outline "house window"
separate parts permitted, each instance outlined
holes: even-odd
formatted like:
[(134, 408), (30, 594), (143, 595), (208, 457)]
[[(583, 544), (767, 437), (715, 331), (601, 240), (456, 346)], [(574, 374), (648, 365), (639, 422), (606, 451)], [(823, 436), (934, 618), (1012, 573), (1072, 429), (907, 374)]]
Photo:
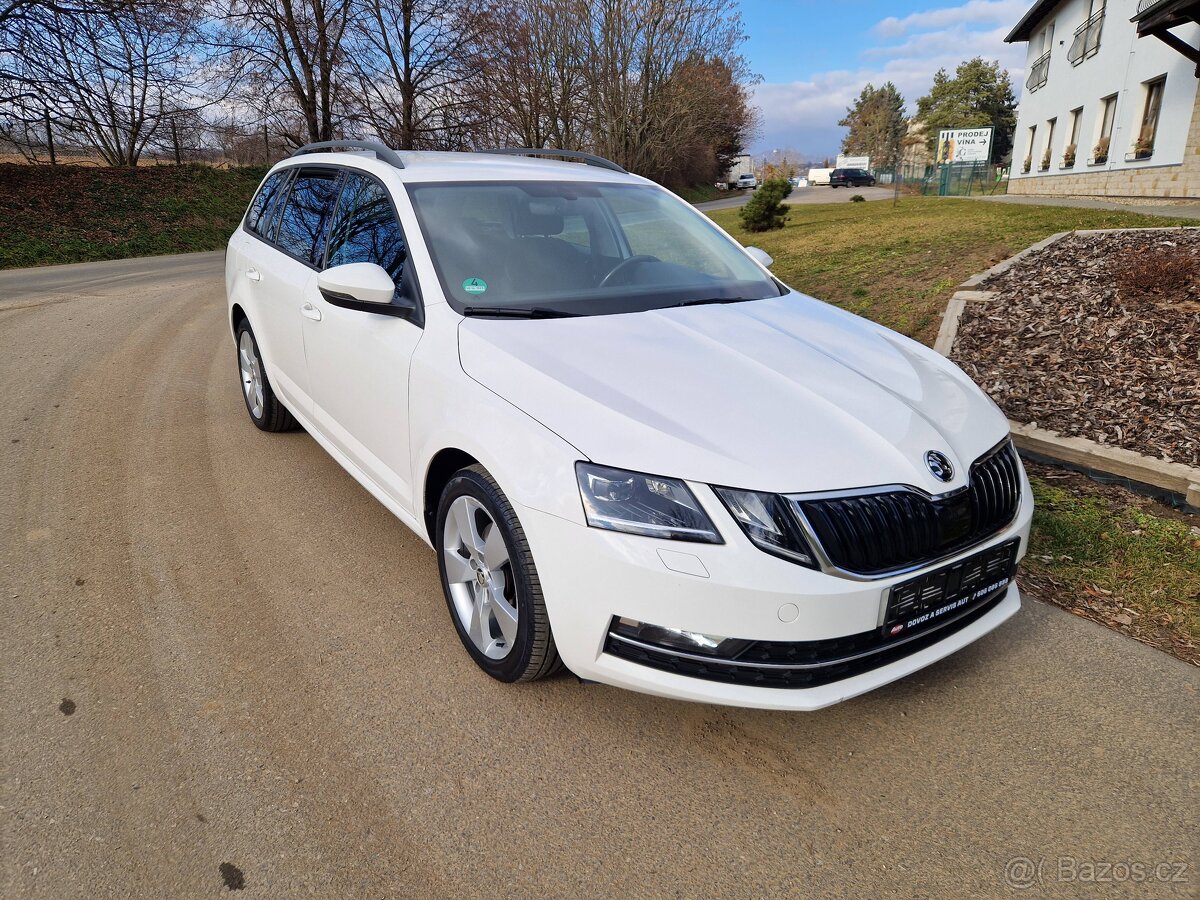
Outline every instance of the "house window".
[(1033, 125), (1028, 128), (1029, 133), (1028, 137), (1027, 154), (1024, 160), (1022, 172), (1026, 173), (1030, 171), (1032, 165), (1033, 155), (1035, 151), (1037, 126)]
[(1044, 151), (1040, 160), (1039, 171), (1045, 171), (1050, 168), (1054, 135), (1057, 119), (1053, 118), (1047, 121), (1046, 126), (1046, 138)]
[(1079, 107), (1071, 111), (1069, 128), (1066, 143), (1064, 147), (1062, 162), (1062, 168), (1072, 168), (1075, 163), (1078, 147), (1078, 143), (1082, 120), (1083, 108)]
[(1053, 44), (1054, 28), (1054, 22), (1050, 22), (1042, 32), (1042, 53), (1046, 54), (1050, 52)]
[(1099, 119), (1099, 130), (1098, 139), (1093, 151), (1093, 164), (1102, 164), (1108, 161), (1109, 151), (1115, 118), (1117, 95), (1113, 94), (1101, 100), (1101, 111)]
[(1141, 125), (1134, 149), (1134, 157), (1138, 159), (1148, 158), (1152, 154), (1161, 110), (1162, 99), (1165, 82), (1165, 75), (1145, 84), (1145, 97)]

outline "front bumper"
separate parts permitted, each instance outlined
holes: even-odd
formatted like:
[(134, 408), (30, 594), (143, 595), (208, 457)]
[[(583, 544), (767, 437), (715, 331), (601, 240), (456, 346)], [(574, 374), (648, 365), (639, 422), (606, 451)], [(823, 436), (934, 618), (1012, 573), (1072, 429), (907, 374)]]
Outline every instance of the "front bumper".
[[(810, 687), (764, 687), (698, 677), (684, 665), (673, 671), (606, 652), (613, 617), (625, 617), (666, 627), (756, 641), (811, 642), (861, 634), (880, 628), (888, 588), (913, 577), (913, 573), (868, 581), (853, 580), (808, 569), (771, 556), (752, 545), (705, 485), (691, 485), (727, 542), (717, 546), (654, 539), (595, 529), (527, 508), (517, 508), (535, 559), (556, 643), (565, 664), (579, 677), (669, 698), (780, 710), (814, 710), (848, 699), (919, 670), (983, 636), (1016, 613), (1021, 603), (1015, 583), (953, 627), (940, 628), (947, 635), (931, 640), (913, 640), (906, 650), (880, 654), (871, 668), (849, 667), (847, 677)], [(1020, 538), (1020, 555), (1027, 545), (1033, 502), (1026, 482), (1017, 518), (1005, 529), (979, 545), (927, 568), (937, 569), (1014, 538)]]

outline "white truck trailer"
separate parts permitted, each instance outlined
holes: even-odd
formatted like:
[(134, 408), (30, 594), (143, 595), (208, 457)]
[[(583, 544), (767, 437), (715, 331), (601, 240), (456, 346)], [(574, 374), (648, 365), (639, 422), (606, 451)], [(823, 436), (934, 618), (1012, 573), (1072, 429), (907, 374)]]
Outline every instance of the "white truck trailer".
[(731, 190), (739, 188), (739, 178), (743, 175), (753, 175), (752, 157), (748, 154), (743, 154), (735, 158), (733, 163), (723, 176), (721, 180), (716, 183), (717, 187), (723, 190), (727, 189)]

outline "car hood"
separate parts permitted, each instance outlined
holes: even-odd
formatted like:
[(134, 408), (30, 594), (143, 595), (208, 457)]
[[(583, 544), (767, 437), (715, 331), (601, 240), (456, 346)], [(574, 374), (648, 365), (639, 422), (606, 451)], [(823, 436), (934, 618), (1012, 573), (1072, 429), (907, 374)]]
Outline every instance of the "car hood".
[[(889, 484), (908, 484), (936, 494), (964, 485), (969, 464), (1008, 435), (1004, 414), (954, 365), (931, 350), (886, 329), (807, 296), (793, 293), (776, 299), (602, 316), (535, 320), (463, 319), (459, 336), (461, 362), (466, 373), (558, 434), (591, 460), (601, 464), (713, 484), (777, 492), (806, 492)], [(954, 478), (947, 484), (934, 477), (923, 460), (928, 450), (940, 451), (953, 462)]]

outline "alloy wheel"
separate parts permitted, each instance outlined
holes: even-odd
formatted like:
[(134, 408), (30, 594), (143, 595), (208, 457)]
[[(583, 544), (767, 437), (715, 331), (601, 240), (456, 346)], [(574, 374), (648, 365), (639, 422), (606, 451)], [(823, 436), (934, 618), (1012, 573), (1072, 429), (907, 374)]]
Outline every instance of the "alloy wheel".
[(494, 660), (504, 659), (516, 644), (518, 619), (512, 564), (502, 531), (484, 505), (472, 496), (461, 496), (452, 503), (445, 518), (442, 546), (445, 574), (454, 609), (461, 625), (476, 648), (485, 656)]
[(264, 394), (264, 382), (261, 363), (254, 340), (249, 331), (243, 331), (240, 338), (238, 351), (240, 372), (247, 405), (255, 418), (260, 419), (263, 415), (265, 405)]

